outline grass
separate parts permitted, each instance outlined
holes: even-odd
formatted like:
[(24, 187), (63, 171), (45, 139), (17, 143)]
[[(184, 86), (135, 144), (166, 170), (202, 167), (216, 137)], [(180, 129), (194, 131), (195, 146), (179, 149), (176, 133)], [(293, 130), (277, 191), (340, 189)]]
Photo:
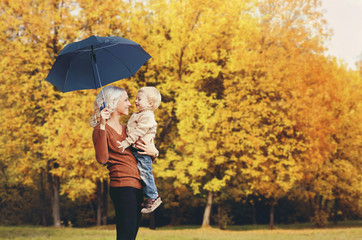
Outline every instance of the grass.
[[(164, 227), (153, 230), (146, 228), (140, 228), (137, 240), (240, 240), (333, 240), (362, 240), (362, 221), (354, 221), (352, 222), (342, 223), (337, 226), (329, 226), (323, 229), (314, 229), (308, 224), (280, 225), (274, 230), (268, 230), (266, 225), (246, 226), (232, 226), (227, 230), (220, 230), (216, 228), (200, 228), (196, 226)], [(60, 228), (32, 226), (0, 226), (0, 239), (7, 239), (22, 240), (26, 239), (37, 240), (115, 240), (115, 225), (108, 226), (84, 228), (68, 228), (64, 227)]]

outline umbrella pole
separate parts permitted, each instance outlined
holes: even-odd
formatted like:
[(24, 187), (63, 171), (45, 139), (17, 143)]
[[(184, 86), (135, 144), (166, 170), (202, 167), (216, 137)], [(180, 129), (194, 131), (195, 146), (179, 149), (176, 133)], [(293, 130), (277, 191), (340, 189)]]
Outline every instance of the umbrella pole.
[(104, 107), (107, 107), (104, 96), (102, 85), (100, 79), (99, 71), (98, 70), (97, 64), (95, 61), (95, 67), (98, 79), (99, 79), (99, 83), (101, 88), (102, 95)]
[(97, 64), (96, 60), (96, 56), (94, 52), (94, 48), (92, 44), (91, 48), (92, 52), (92, 60), (95, 67), (96, 72), (97, 74), (97, 78), (98, 78), (101, 90), (103, 102), (103, 104), (100, 108), (100, 111), (104, 108), (108, 107), (107, 106), (104, 96), (103, 90), (101, 82), (99, 73)]

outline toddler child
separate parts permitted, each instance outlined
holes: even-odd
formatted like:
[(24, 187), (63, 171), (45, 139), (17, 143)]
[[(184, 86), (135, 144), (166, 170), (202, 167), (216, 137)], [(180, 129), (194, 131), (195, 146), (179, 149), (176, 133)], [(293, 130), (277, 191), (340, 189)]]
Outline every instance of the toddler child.
[(118, 148), (123, 152), (127, 147), (131, 146), (131, 150), (137, 161), (137, 165), (140, 172), (140, 176), (145, 185), (144, 188), (144, 193), (145, 197), (144, 208), (140, 211), (143, 213), (149, 213), (155, 210), (162, 202), (157, 190), (152, 172), (152, 158), (151, 156), (139, 154), (133, 145), (137, 140), (141, 138), (145, 141), (150, 141), (155, 138), (157, 123), (154, 116), (154, 112), (159, 106), (161, 102), (161, 95), (155, 87), (143, 87), (138, 91), (135, 103), (138, 111), (131, 116), (127, 124), (127, 138), (121, 142), (117, 141), (120, 145)]

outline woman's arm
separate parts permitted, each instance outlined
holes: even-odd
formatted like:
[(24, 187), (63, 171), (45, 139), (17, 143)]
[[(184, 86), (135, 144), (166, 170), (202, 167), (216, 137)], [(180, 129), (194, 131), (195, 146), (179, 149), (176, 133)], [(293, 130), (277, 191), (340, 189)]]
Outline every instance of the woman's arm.
[(99, 128), (95, 126), (93, 133), (93, 142), (95, 150), (96, 155), (96, 159), (100, 164), (104, 164), (108, 162), (109, 157), (107, 139), (105, 128), (106, 123), (110, 116), (108, 109), (109, 108), (104, 108), (101, 112), (100, 117), (100, 121)]
[(108, 162), (109, 157), (107, 140), (106, 131), (96, 127), (93, 131), (93, 142), (95, 151), (96, 159), (100, 164), (104, 164)]
[(138, 151), (139, 154), (148, 155), (155, 159), (159, 154), (159, 152), (155, 146), (153, 139), (152, 138), (150, 142), (145, 142), (142, 138), (137, 141), (136, 140), (135, 147), (138, 149), (143, 151)]

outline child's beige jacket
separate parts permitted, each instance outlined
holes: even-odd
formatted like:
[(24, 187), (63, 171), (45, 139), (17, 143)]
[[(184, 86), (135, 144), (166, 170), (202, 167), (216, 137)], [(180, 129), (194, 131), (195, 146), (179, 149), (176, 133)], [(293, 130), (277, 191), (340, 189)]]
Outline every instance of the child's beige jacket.
[(153, 138), (155, 138), (157, 126), (157, 122), (155, 121), (154, 112), (151, 110), (145, 110), (145, 111), (134, 113), (130, 118), (127, 124), (127, 136), (125, 140), (121, 142), (119, 148), (123, 147), (123, 151), (125, 149), (136, 142), (139, 138), (141, 138), (145, 141), (149, 141)]

